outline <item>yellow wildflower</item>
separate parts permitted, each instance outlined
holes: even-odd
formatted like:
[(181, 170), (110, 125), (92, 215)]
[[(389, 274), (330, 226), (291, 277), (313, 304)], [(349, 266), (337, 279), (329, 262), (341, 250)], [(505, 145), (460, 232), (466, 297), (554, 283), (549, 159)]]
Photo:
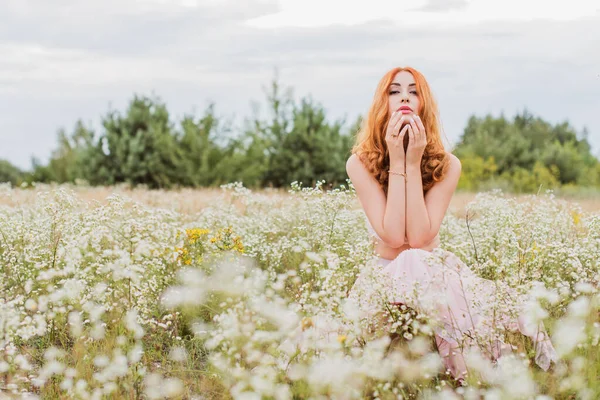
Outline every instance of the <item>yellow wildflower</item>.
[(581, 217), (581, 214), (574, 210), (570, 212), (572, 213), (571, 214), (573, 219), (574, 225), (579, 225)]
[(199, 240), (203, 235), (207, 235), (210, 231), (206, 229), (192, 228), (194, 229), (186, 229), (186, 234), (188, 239), (192, 244)]
[(313, 322), (311, 318), (309, 317), (304, 317), (301, 322), (301, 326), (303, 331), (313, 326)]

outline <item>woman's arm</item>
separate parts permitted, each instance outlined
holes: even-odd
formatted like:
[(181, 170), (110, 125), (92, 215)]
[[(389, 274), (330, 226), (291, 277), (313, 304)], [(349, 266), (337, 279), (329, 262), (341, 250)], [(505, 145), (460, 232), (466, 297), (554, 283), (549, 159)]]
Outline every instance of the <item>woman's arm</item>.
[[(385, 213), (383, 219), (382, 230), (390, 233), (394, 239), (392, 247), (398, 248), (405, 244), (406, 226), (406, 177), (390, 173), (388, 180), (388, 187), (386, 204), (385, 209)], [(405, 163), (393, 165), (389, 169), (395, 172), (402, 173), (406, 172)]]
[[(387, 199), (379, 183), (369, 172), (357, 156), (352, 154), (346, 164), (346, 171), (355, 189), (360, 202), (374, 230), (387, 245), (394, 248), (400, 247), (404, 244), (405, 232), (406, 184), (403, 176), (391, 174), (389, 178)], [(404, 172), (404, 165), (397, 164), (390, 168), (396, 172)]]
[(406, 199), (408, 212), (406, 222), (407, 235), (410, 247), (415, 248), (419, 248), (425, 245), (435, 238), (438, 232), (460, 177), (461, 169), (461, 164), (459, 159), (451, 153), (447, 153), (450, 159), (450, 165), (446, 174), (443, 180), (435, 184), (428, 192), (426, 196), (423, 196), (423, 188), (421, 175), (420, 164), (413, 163), (407, 164), (407, 197)]

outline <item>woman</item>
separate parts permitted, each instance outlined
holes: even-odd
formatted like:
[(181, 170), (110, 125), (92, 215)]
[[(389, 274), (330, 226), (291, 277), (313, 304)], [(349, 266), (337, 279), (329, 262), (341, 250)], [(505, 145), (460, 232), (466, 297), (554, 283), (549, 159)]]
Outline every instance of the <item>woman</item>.
[[(498, 332), (486, 340), (478, 340), (485, 335), (492, 335), (493, 328), (501, 326), (531, 337), (536, 347), (536, 363), (546, 371), (557, 356), (542, 324), (528, 323), (523, 313), (512, 316), (505, 306), (500, 314), (497, 308), (500, 298), (497, 283), (475, 276), (464, 263), (453, 254), (440, 248), (439, 229), (461, 174), (461, 164), (458, 158), (445, 150), (441, 141), (437, 107), (425, 78), (413, 68), (393, 68), (380, 80), (371, 106), (346, 165), (347, 172), (367, 217), (367, 228), (374, 238), (378, 265), (392, 289), (391, 304), (404, 304), (415, 309), (432, 311), (439, 319), (439, 325), (435, 329), (435, 338), (439, 353), (450, 373), (462, 383), (467, 372), (463, 352), (465, 348), (477, 345), (494, 362), (507, 347)], [(351, 292), (352, 296), (365, 289), (365, 280), (359, 276)]]

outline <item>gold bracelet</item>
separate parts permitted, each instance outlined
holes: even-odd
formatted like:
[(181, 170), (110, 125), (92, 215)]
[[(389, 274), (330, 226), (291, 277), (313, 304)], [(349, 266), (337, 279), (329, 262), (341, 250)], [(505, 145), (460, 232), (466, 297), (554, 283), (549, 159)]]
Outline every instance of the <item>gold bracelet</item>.
[(407, 176), (405, 172), (397, 172), (390, 170), (388, 170), (388, 173), (402, 176), (403, 176), (406, 180)]

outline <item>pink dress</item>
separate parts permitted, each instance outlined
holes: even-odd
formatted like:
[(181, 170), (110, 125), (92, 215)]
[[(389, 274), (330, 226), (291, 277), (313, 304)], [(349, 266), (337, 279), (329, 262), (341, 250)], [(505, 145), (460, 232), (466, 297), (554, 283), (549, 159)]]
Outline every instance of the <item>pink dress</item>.
[[(427, 315), (433, 323), (437, 347), (445, 366), (455, 378), (461, 378), (467, 372), (462, 350), (475, 345), (489, 360), (496, 361), (501, 355), (511, 351), (510, 346), (503, 341), (505, 331), (519, 332), (531, 338), (535, 347), (535, 363), (547, 371), (552, 361), (556, 362), (558, 358), (542, 322), (536, 323), (524, 312), (523, 305), (529, 300), (527, 295), (518, 295), (516, 291), (501, 282), (496, 282), (476, 276), (464, 262), (452, 253), (439, 247), (430, 252), (422, 249), (407, 249), (392, 260), (379, 257), (373, 271), (378, 277), (370, 281), (368, 267), (360, 274), (351, 290), (349, 297), (359, 301), (359, 305), (373, 313), (381, 309), (381, 304), (374, 300), (373, 282), (383, 282), (385, 291), (375, 290), (383, 294), (388, 303), (400, 303)], [(365, 217), (370, 235), (381, 241), (369, 222)]]

